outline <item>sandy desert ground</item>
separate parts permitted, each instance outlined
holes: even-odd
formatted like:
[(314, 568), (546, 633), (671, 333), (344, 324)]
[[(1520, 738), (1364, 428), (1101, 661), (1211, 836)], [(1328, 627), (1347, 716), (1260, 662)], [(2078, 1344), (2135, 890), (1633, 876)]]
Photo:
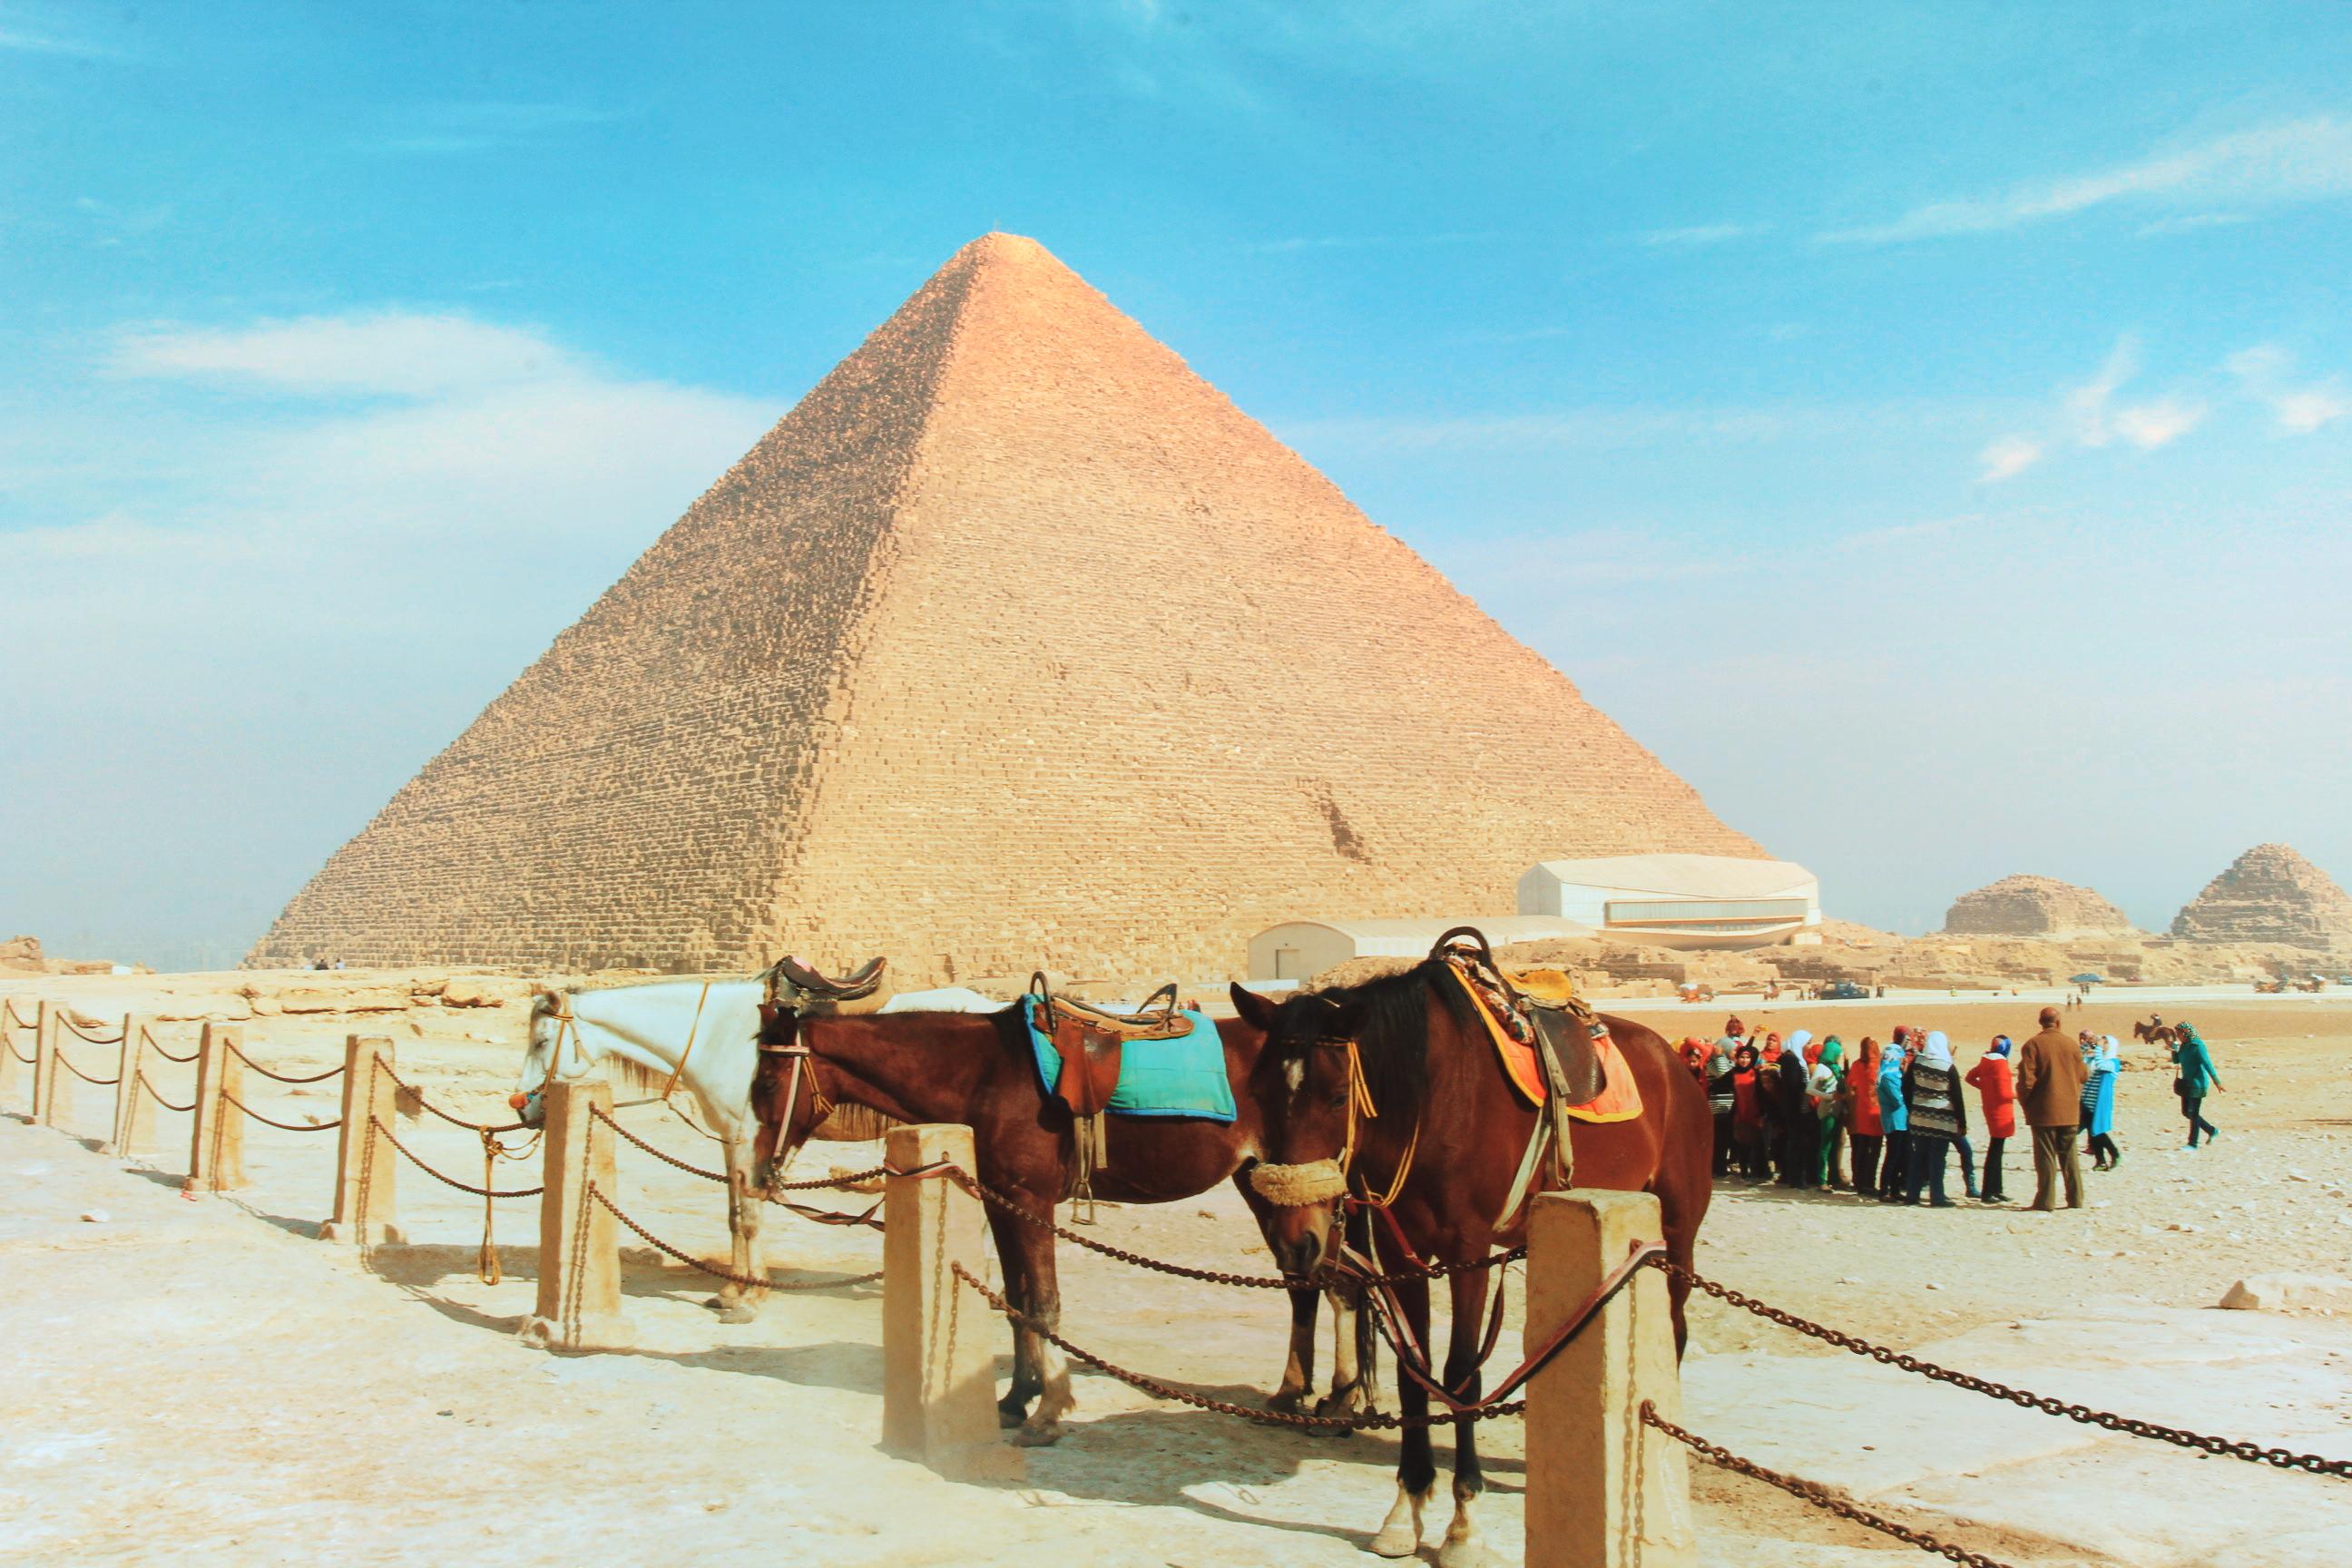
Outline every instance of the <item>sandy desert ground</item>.
[[(414, 1242), (360, 1259), (311, 1236), (328, 1198), (333, 1136), (249, 1130), (249, 1190), (194, 1202), (180, 1194), (186, 1118), (163, 1112), (154, 1153), (122, 1162), (95, 1152), (111, 1093), (81, 1086), (67, 1131), (27, 1126), (23, 1068), (0, 1098), (0, 1559), (25, 1563), (307, 1561), (656, 1562), (728, 1553), (833, 1563), (1359, 1564), (1391, 1490), (1389, 1437), (1309, 1438), (1165, 1405), (1083, 1373), (1071, 1434), (1010, 1486), (957, 1486), (879, 1451), (879, 1287), (831, 1282), (879, 1266), (877, 1237), (775, 1220), (778, 1277), (816, 1288), (775, 1297), (756, 1324), (724, 1326), (704, 1306), (707, 1280), (635, 1254), (626, 1279), (635, 1351), (570, 1358), (526, 1349), (511, 1332), (532, 1301), (536, 1204), (499, 1205), (502, 1285), (475, 1279), (480, 1205), (402, 1172), (399, 1206)], [(2090, 1180), (2092, 1207), (2051, 1216), (1974, 1206), (1935, 1213), (1727, 1184), (1700, 1245), (1704, 1272), (1794, 1310), (1957, 1366), (2157, 1421), (2352, 1458), (2352, 1311), (2217, 1311), (2216, 1300), (2246, 1275), (2352, 1271), (2352, 1002), (2235, 999), (2166, 1004), (2212, 1038), (2229, 1089), (2208, 1106), (2226, 1133), (2211, 1150), (2182, 1154), (2168, 1072), (2134, 1070), (2121, 1080), (2122, 1168)], [(1884, 1512), (2012, 1563), (2278, 1568), (2352, 1562), (2352, 1487), (2116, 1436), (1911, 1378), (1703, 1302), (1685, 1376), (1688, 1425), (1734, 1450), (1843, 1489)], [(1280, 1368), (1283, 1311), (1262, 1298), (1159, 1277), (1064, 1249), (1065, 1331), (1117, 1360), (1227, 1397), (1256, 1398)], [(496, 1116), (520, 1053), (520, 1010), (509, 1006), (255, 1018), (248, 1049), (289, 1069), (331, 1065), (350, 1031), (391, 1033), (406, 1073), (459, 1113)], [(1706, 1563), (1890, 1565), (1919, 1553), (1703, 1464), (1692, 1471)], [(1750, 1022), (1882, 1036), (1898, 1021), (1949, 1030), (1967, 1062), (1992, 1032), (2031, 1029), (2032, 998), (1743, 1007)], [(1159, 1257), (1229, 1268), (1265, 1266), (1238, 1200), (1228, 1190), (1177, 1205), (1106, 1210), (1102, 1235)], [(243, 976), (12, 979), (0, 994), (64, 1000), (97, 1019), (136, 1006), (187, 1012)], [(633, 1213), (688, 1246), (720, 1247), (724, 1220), (709, 1189), (625, 1149), (622, 1177)], [(1489, 1531), (1499, 1562), (1519, 1560), (1519, 1435), (1491, 1426)], [(429, 1121), (413, 1131), (425, 1158), (478, 1181), (479, 1149), (464, 1132)], [(336, 1115), (331, 1084), (259, 1096), (286, 1121)], [(700, 1159), (698, 1136), (650, 1109), (625, 1114), (663, 1147)], [(1711, 1030), (1720, 1014), (1654, 1006), (1641, 1014), (1671, 1036)], [(2118, 1003), (2069, 1016), (2126, 1037), (2132, 1008)], [(79, 1046), (73, 1059), (103, 1076), (113, 1053)], [(184, 1051), (197, 1025), (162, 1024), (163, 1043)], [(166, 1067), (163, 1092), (185, 1099), (189, 1068)]]

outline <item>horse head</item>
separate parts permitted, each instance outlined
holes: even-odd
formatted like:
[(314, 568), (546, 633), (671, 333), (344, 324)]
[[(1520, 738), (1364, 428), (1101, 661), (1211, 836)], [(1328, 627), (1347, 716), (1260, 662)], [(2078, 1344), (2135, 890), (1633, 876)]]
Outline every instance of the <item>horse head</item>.
[(1276, 1262), (1286, 1273), (1311, 1274), (1328, 1259), (1339, 1199), (1346, 1194), (1362, 1093), (1358, 1042), (1365, 1019), (1361, 1003), (1318, 994), (1297, 995), (1277, 1005), (1236, 984), (1230, 989), (1238, 1015), (1266, 1036), (1252, 1085), (1264, 1114), (1263, 1160), (1249, 1171), (1250, 1185), (1276, 1209), (1264, 1226)]
[(770, 1000), (759, 1004), (758, 1054), (748, 1102), (756, 1126), (753, 1153), (754, 1184), (763, 1189), (782, 1174), (792, 1156), (821, 1123), (829, 1106), (817, 1079), (814, 1054), (804, 1037), (798, 1010), (788, 1001)]
[(569, 1081), (584, 1072), (588, 1065), (573, 1030), (569, 996), (551, 990), (541, 990), (535, 994), (531, 1009), (526, 1054), (509, 1103), (525, 1126), (539, 1126), (545, 1118), (545, 1089), (551, 1081)]

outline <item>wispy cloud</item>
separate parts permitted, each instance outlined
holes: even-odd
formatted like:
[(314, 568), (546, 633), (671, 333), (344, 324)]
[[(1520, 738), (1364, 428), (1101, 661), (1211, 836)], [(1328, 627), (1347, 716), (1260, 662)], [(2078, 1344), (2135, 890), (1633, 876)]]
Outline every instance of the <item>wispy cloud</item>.
[(1819, 237), (1828, 243), (1885, 244), (2001, 230), (2065, 217), (2113, 204), (2160, 204), (2179, 206), (2273, 205), (2352, 195), (2352, 121), (2320, 116), (2226, 135), (2176, 151), (2152, 153), (2131, 163), (2057, 180), (2020, 184), (1994, 196), (1927, 203), (1887, 223), (1829, 231)]
[(131, 376), (204, 380), (294, 395), (422, 397), (506, 384), (570, 378), (590, 374), (584, 362), (532, 329), (490, 324), (460, 314), (392, 311), (266, 321), (228, 329), (152, 326), (125, 329), (116, 335), (109, 363), (115, 374)]
[(112, 51), (101, 46), (79, 39), (49, 34), (28, 31), (19, 26), (0, 22), (0, 51), (6, 51), (89, 58), (109, 58)]
[(1639, 243), (1651, 247), (1706, 247), (1763, 236), (1772, 231), (1769, 224), (1717, 223), (1713, 224), (1643, 231), (1634, 237)]
[(2040, 432), (2011, 432), (1988, 445), (1979, 453), (1979, 482), (1997, 483), (2023, 472), (2064, 446), (2095, 450), (2118, 440), (2145, 451), (2162, 447), (2192, 431), (2206, 418), (2204, 405), (2182, 396), (2167, 396), (2129, 404), (2117, 403), (2117, 395), (2141, 374), (2141, 358), (2137, 339), (2128, 332), (2118, 339), (2097, 372), (2085, 381), (2062, 391), (2058, 414), (2051, 427)]
[(389, 154), (459, 155), (498, 148), (543, 143), (566, 131), (608, 123), (622, 117), (618, 111), (578, 104), (484, 100), (420, 105), (406, 111), (401, 124), (354, 142), (360, 150)]
[(2007, 436), (1988, 444), (1979, 454), (1979, 478), (1982, 482), (1994, 483), (2012, 478), (2037, 464), (2044, 456), (2045, 448), (2041, 441), (2020, 436)]
[(1457, 451), (1613, 448), (1685, 440), (1739, 444), (1847, 439), (1892, 432), (1942, 434), (1979, 432), (1995, 418), (2014, 416), (2014, 407), (1932, 399), (1863, 404), (1791, 404), (1688, 407), (1601, 407), (1434, 417), (1355, 416), (1287, 422), (1277, 432), (1293, 445)]
[(2294, 434), (2309, 434), (2352, 414), (2352, 393), (2338, 377), (2298, 384), (2293, 380), (2294, 356), (2276, 344), (2260, 344), (2230, 356), (2223, 368), (2237, 380), (2244, 394), (2269, 407), (2280, 429)]

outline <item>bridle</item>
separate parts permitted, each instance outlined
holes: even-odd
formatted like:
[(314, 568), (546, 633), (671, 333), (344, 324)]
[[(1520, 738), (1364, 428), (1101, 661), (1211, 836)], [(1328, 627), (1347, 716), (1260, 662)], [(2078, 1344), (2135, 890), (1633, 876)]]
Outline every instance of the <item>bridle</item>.
[[(567, 1035), (582, 1057), (583, 1070), (587, 1064), (585, 1046), (577, 1017), (567, 1003), (559, 1006), (552, 993), (541, 1015), (558, 1023), (551, 1047), (548, 1068), (540, 1086), (541, 1092), (561, 1077), (563, 1047)], [(655, 1103), (667, 1107), (692, 1057), (713, 982), (706, 979), (701, 984), (686, 1043), (659, 1095), (625, 1103), (629, 1106)]]
[(1312, 1041), (1307, 1049), (1339, 1049), (1346, 1051), (1346, 1122), (1341, 1150), (1337, 1158), (1290, 1165), (1260, 1163), (1250, 1171), (1251, 1185), (1277, 1206), (1308, 1206), (1340, 1197), (1384, 1209), (1392, 1205), (1403, 1188), (1412, 1170), (1422, 1124), (1417, 1119), (1393, 1177), (1380, 1197), (1355, 1194), (1352, 1166), (1359, 1147), (1360, 1124), (1380, 1115), (1363, 1068), (1360, 1040), (1354, 1037), (1322, 1037)]
[[(761, 1029), (756, 1044), (760, 1056), (789, 1058), (791, 1066), (782, 1114), (778, 1124), (777, 1146), (769, 1162), (768, 1180), (772, 1183), (782, 1177), (796, 1149), (788, 1145), (803, 1078), (807, 1082), (814, 1117), (813, 1127), (822, 1124), (834, 1108), (818, 1082), (813, 1068), (814, 1048), (800, 1037), (800, 1016), (797, 1010), (779, 1001), (764, 1005)], [(791, 1035), (780, 1042), (766, 1037), (775, 1017), (791, 1020)]]

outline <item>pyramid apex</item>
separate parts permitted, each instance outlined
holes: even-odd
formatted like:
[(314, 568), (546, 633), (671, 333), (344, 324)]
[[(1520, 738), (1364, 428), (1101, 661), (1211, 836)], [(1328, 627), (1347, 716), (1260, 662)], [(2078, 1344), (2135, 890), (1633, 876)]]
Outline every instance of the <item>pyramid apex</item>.
[(1040, 259), (1062, 265), (1043, 244), (1032, 237), (1003, 231), (990, 231), (969, 242), (959, 251), (957, 258), (979, 261), (1033, 262)]

